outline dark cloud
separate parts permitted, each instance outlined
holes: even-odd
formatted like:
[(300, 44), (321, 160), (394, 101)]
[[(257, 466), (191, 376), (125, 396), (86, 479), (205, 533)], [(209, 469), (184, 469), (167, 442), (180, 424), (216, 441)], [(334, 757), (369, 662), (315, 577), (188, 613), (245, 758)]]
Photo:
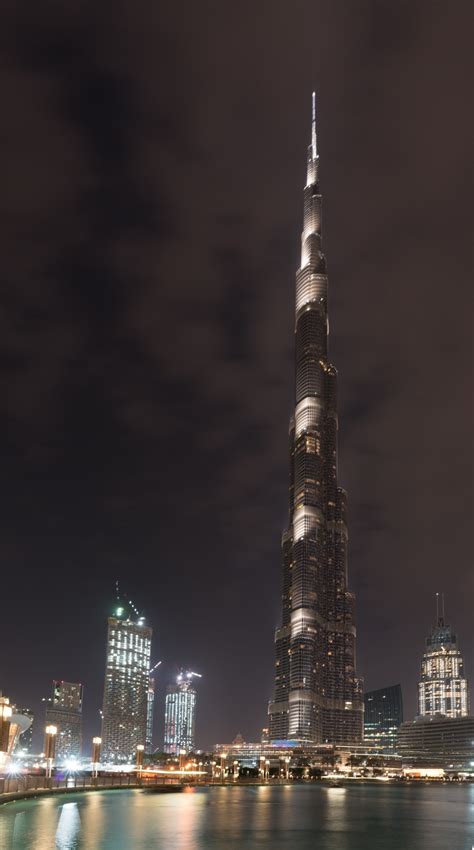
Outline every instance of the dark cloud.
[(253, 738), (263, 724), (272, 678), (272, 632), (279, 615), (279, 536), (286, 517), (287, 433), (293, 378), (292, 314), (300, 229), (310, 90), (317, 87), (326, 251), (330, 276), (331, 355), (340, 373), (340, 480), (350, 490), (351, 584), (358, 594), (360, 669), (370, 688), (401, 680), (410, 716), (422, 643), (432, 618), (432, 594), (442, 588), (469, 661), (472, 657), (471, 597), (472, 591), (471, 296), (471, 140), (467, 125), (470, 45), (462, 22), (469, 6), (411, 2), (217, 4), (209, 1), (166, 9), (143, 3), (47, 3), (20, 16), (15, 3), (5, 15), (4, 44), (1, 225), (4, 243), (0, 322), (0, 428), (4, 477), (1, 548), (5, 574), (4, 626), (14, 647), (0, 670), (0, 686), (20, 702), (38, 701), (51, 677), (78, 678), (86, 683), (87, 734), (97, 731), (106, 618), (116, 576), (145, 610), (156, 631), (156, 655), (173, 664), (188, 663), (205, 673), (200, 688), (200, 737), (206, 745), (240, 731)]

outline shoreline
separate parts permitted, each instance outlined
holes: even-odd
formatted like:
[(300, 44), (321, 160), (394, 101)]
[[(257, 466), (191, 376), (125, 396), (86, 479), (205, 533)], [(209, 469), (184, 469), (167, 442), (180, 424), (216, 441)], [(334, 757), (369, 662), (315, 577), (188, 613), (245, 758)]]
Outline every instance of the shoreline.
[[(235, 782), (220, 783), (212, 782), (183, 785), (183, 790), (187, 788), (223, 788), (266, 787), (270, 788), (288, 786), (300, 786), (331, 788), (343, 788), (353, 784), (367, 784), (379, 786), (394, 785), (447, 785), (451, 786), (456, 785), (462, 786), (472, 784), (468, 782), (457, 782), (442, 780), (416, 779), (403, 781), (395, 779), (382, 782), (370, 777), (356, 780), (346, 778), (337, 782), (320, 780), (313, 782), (304, 781), (276, 782)], [(132, 783), (125, 785), (112, 785), (108, 786), (91, 784), (73, 787), (37, 788), (0, 794), (0, 807), (9, 803), (49, 796), (104, 791), (118, 791), (122, 790), (156, 788), (158, 794), (161, 786), (150, 785), (143, 783)], [(169, 784), (163, 784), (163, 793), (169, 790)]]

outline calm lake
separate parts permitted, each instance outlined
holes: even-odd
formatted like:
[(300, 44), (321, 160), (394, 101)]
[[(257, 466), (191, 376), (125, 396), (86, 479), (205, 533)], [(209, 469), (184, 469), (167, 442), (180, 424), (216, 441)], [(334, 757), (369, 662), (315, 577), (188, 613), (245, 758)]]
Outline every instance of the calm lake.
[(267, 787), (215, 787), (190, 790), (179, 794), (154, 795), (135, 790), (82, 793), (11, 803), (0, 807), (0, 850), (196, 850), (308, 850), (472, 850), (474, 843), (474, 786), (365, 784), (356, 782), (340, 789), (323, 784)]

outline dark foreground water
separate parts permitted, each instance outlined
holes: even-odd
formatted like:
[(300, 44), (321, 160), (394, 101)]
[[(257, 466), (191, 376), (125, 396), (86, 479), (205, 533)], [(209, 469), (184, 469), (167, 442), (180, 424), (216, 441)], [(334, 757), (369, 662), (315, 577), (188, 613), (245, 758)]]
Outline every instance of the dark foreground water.
[(0, 850), (192, 850), (307, 850), (472, 850), (474, 843), (474, 786), (364, 784), (355, 782), (344, 788), (331, 788), (322, 783), (310, 786), (250, 787), (218, 787), (186, 791), (180, 794), (152, 795), (136, 790), (95, 792), (11, 803), (0, 808)]

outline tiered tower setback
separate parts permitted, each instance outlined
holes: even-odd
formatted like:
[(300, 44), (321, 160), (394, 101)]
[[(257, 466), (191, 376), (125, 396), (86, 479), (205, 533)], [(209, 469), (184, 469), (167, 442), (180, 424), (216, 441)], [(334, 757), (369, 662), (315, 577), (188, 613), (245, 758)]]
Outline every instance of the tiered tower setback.
[(322, 200), (319, 185), (319, 158), (317, 148), (315, 97), (313, 92), (311, 144), (308, 149), (306, 185), (304, 189), (304, 218), (301, 252), (301, 265), (296, 274), (295, 352), (295, 413), (290, 423), (289, 524), (282, 537), (283, 572), (282, 589), (282, 621), (275, 634), (276, 660), (274, 697), (269, 706), (270, 735), (272, 740), (296, 740), (306, 742), (353, 742), (363, 740), (363, 707), (361, 681), (356, 676), (355, 646), (354, 595), (348, 591), (347, 558), (346, 492), (337, 483), (337, 371), (328, 358), (328, 283), (325, 258), (321, 248)]

